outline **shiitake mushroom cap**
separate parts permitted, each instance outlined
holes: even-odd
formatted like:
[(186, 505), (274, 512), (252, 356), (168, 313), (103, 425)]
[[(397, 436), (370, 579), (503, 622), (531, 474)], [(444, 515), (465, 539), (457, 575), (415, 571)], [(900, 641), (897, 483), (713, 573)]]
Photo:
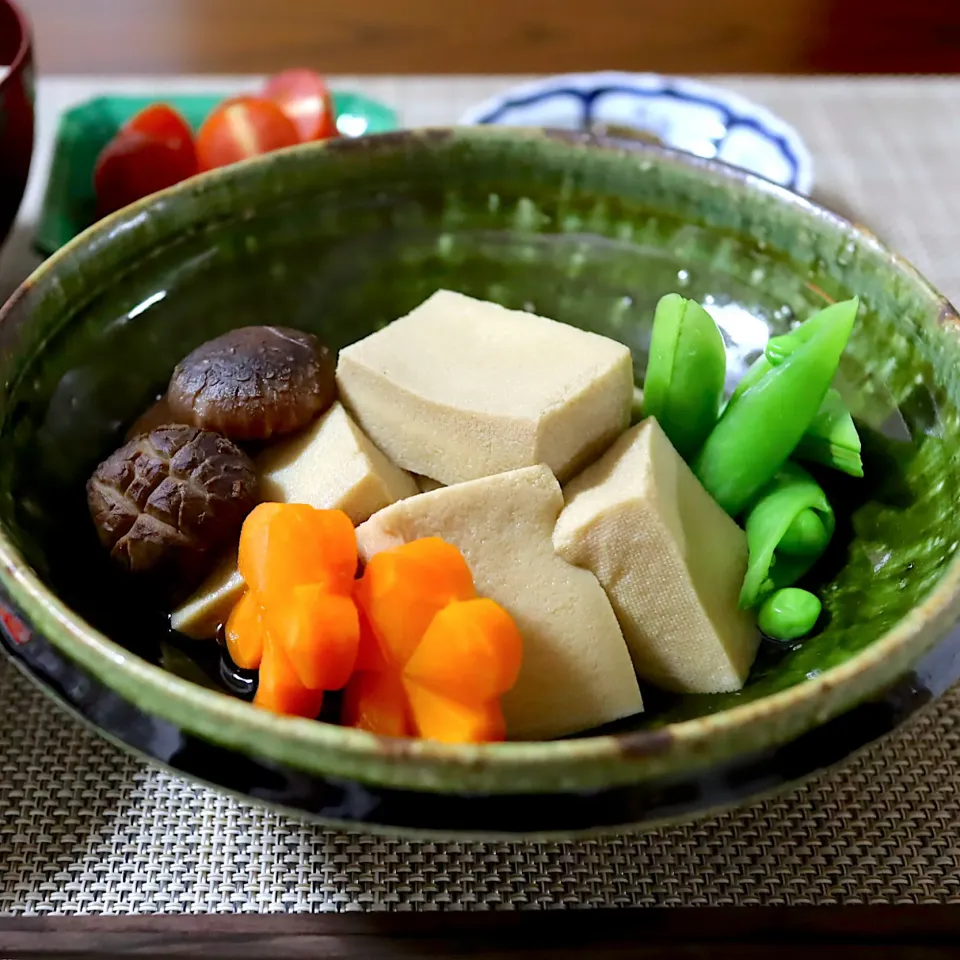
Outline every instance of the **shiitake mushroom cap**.
[(184, 425), (161, 426), (126, 443), (99, 465), (87, 484), (88, 506), (100, 540), (115, 562), (131, 573), (141, 575), (176, 595), (196, 585), (218, 559), (220, 548), (236, 538), (246, 516), (258, 502), (259, 487), (256, 469), (249, 457), (232, 442), (215, 433)]
[(200, 346), (176, 366), (167, 393), (167, 403), (174, 420), (219, 433), (235, 441), (256, 441), (299, 431), (332, 405), (336, 395), (334, 355), (316, 337), (293, 329), (273, 326), (252, 326), (235, 330)]

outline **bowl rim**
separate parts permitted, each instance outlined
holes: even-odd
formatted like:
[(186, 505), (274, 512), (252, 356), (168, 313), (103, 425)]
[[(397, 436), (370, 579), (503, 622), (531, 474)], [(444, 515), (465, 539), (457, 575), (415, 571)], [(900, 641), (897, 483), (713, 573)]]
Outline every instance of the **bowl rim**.
[[(921, 654), (933, 646), (960, 615), (960, 553), (951, 560), (934, 589), (889, 630), (851, 658), (785, 690), (719, 712), (654, 729), (565, 740), (464, 745), (385, 737), (354, 729), (269, 713), (228, 695), (196, 685), (138, 657), (90, 625), (43, 583), (0, 529), (0, 584), (32, 625), (68, 657), (138, 705), (202, 737), (325, 776), (343, 776), (377, 784), (449, 792), (482, 791), (492, 793), (604, 788), (701, 765), (745, 751), (733, 735), (749, 727), (751, 750), (783, 743), (853, 706), (906, 672)], [(685, 167), (719, 184), (762, 195), (799, 210), (801, 215), (856, 237), (938, 306), (960, 348), (960, 314), (907, 260), (889, 250), (870, 231), (802, 196), (747, 171), (668, 148), (643, 144), (624, 148), (622, 143), (586, 134), (536, 129), (479, 126), (397, 131), (352, 141), (340, 140), (300, 145), (203, 174), (138, 202), (88, 228), (41, 264), (0, 309), (1, 325), (30, 290), (47, 281), (62, 260), (130, 231), (154, 205), (190, 196), (219, 181), (239, 181), (256, 167), (325, 153), (377, 148), (402, 150), (413, 138), (428, 146), (449, 141), (530, 141), (532, 146), (558, 142), (563, 149), (601, 150), (634, 157), (640, 152), (656, 163)]]
[(2, 92), (5, 86), (13, 80), (15, 76), (21, 69), (28, 58), (32, 43), (31, 25), (24, 10), (13, 0), (0, 0), (11, 12), (18, 25), (20, 33), (20, 43), (16, 53), (11, 63), (7, 65), (8, 71), (0, 81), (0, 92)]

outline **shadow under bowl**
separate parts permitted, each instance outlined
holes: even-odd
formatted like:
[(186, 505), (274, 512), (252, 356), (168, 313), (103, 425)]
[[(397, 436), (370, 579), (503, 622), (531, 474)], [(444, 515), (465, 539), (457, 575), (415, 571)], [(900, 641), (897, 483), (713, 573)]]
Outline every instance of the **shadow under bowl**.
[(0, 0), (0, 247), (6, 239), (18, 211), (27, 182), (34, 145), (34, 82), (32, 46), (29, 26), (25, 16), (11, 0)]
[[(327, 822), (452, 834), (551, 835), (615, 829), (703, 812), (807, 776), (890, 729), (958, 676), (957, 636), (936, 649), (957, 619), (960, 464), (960, 319), (938, 292), (867, 232), (788, 191), (732, 168), (643, 144), (629, 149), (580, 135), (483, 127), (409, 132), (295, 148), (200, 177), (142, 202), (93, 227), (47, 261), (0, 313), (0, 586), (10, 601), (0, 613), (15, 660), (101, 731), (178, 770), (257, 799), (308, 812)], [(461, 746), (382, 738), (334, 725), (272, 715), (223, 692), (214, 645), (188, 644), (169, 633), (163, 612), (146, 605), (106, 568), (85, 511), (83, 481), (165, 383), (176, 361), (201, 342), (237, 326), (269, 322), (310, 330), (338, 349), (408, 311), (440, 286), (536, 312), (621, 340), (631, 348), (638, 376), (644, 368), (654, 304), (673, 289), (708, 304), (725, 334), (731, 386), (772, 335), (831, 300), (859, 293), (864, 306), (838, 378), (863, 433), (866, 479), (822, 476), (838, 516), (838, 532), (812, 586), (824, 597), (824, 628), (802, 644), (764, 648), (745, 690), (735, 695), (683, 697), (644, 691), (649, 711), (611, 730), (562, 741)]]

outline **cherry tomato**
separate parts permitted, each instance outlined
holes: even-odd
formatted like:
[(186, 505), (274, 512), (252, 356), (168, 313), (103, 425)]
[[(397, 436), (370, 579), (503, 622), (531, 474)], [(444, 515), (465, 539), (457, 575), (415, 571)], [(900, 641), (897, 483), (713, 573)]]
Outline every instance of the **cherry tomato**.
[(137, 114), (125, 125), (124, 130), (133, 131), (164, 143), (178, 154), (183, 170), (190, 169), (190, 175), (197, 172), (197, 163), (192, 130), (183, 116), (167, 104), (159, 103), (149, 106)]
[(206, 120), (198, 133), (196, 147), (200, 170), (208, 170), (299, 143), (300, 139), (295, 125), (274, 102), (257, 97), (239, 97), (226, 101), (215, 109)]
[(325, 81), (320, 75), (308, 69), (297, 68), (280, 72), (271, 78), (264, 89), (263, 97), (276, 103), (294, 124), (303, 142), (330, 138), (338, 135), (333, 100)]
[(95, 167), (94, 180), (98, 218), (113, 212), (150, 194), (184, 180), (196, 172), (195, 161), (187, 165), (183, 152), (178, 148), (134, 130), (122, 130), (100, 153)]
[(101, 152), (95, 165), (94, 180), (98, 216), (103, 216), (159, 190), (173, 185), (197, 173), (197, 162), (191, 129), (182, 116), (166, 104), (153, 104), (134, 116)]

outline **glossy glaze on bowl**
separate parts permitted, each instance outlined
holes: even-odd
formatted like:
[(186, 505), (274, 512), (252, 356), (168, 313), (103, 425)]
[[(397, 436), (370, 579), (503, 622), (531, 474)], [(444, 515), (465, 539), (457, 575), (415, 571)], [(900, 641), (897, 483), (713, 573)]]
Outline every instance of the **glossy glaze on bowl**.
[[(490, 128), (385, 135), (362, 141), (298, 148), (195, 180), (120, 214), (71, 243), (38, 272), (4, 311), (0, 338), (0, 580), (36, 634), (142, 713), (172, 725), (193, 741), (239, 752), (321, 783), (359, 781), (374, 798), (384, 790), (497, 795), (628, 791), (701, 778), (776, 749), (882, 690), (910, 669), (956, 619), (960, 417), (960, 320), (934, 290), (869, 235), (797, 196), (735, 171), (651, 147), (632, 153), (576, 137)], [(710, 304), (727, 337), (732, 381), (762, 348), (770, 330), (781, 331), (828, 299), (859, 293), (865, 306), (841, 372), (865, 434), (867, 481), (826, 478), (839, 515), (847, 518), (819, 575), (829, 619), (823, 633), (795, 648), (766, 650), (743, 693), (721, 697), (648, 697), (653, 709), (622, 732), (558, 742), (461, 747), (396, 740), (270, 714), (157, 668), (163, 622), (114, 581), (112, 595), (83, 509), (82, 480), (192, 346), (231, 327), (268, 320), (313, 330), (338, 348), (406, 311), (440, 286), (538, 312), (618, 338), (633, 348), (637, 372), (643, 369), (653, 304), (675, 288)], [(639, 802), (619, 808), (641, 820), (658, 815)]]

